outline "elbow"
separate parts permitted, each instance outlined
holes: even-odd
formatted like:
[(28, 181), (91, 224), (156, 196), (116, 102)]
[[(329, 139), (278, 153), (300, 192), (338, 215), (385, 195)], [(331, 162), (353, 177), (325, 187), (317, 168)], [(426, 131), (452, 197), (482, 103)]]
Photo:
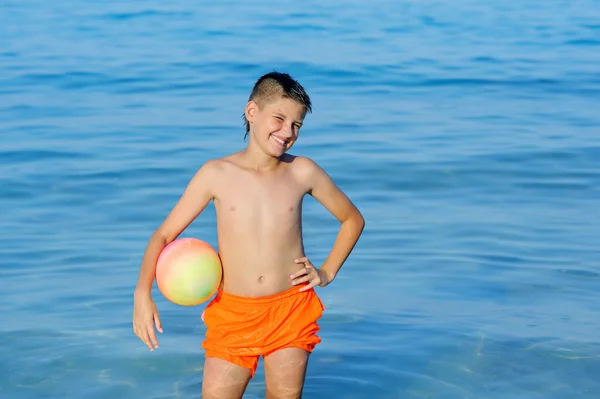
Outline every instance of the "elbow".
[(360, 235), (364, 229), (365, 225), (365, 220), (361, 213), (357, 210), (351, 215), (349, 219), (356, 228), (359, 233)]
[(159, 242), (164, 246), (168, 245), (171, 242), (176, 238), (172, 237), (174, 238), (168, 236), (165, 232), (159, 229), (152, 234), (151, 239), (152, 241)]
[(358, 223), (360, 227), (361, 234), (364, 229), (365, 225), (365, 220), (363, 216), (359, 213), (359, 219)]

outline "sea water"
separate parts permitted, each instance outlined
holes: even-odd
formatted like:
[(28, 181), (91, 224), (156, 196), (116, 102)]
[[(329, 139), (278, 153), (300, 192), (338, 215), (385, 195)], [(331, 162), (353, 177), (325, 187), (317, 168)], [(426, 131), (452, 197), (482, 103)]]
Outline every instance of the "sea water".
[[(199, 398), (201, 393), (204, 327), (200, 317), (204, 305), (191, 308), (176, 306), (154, 291), (164, 328), (159, 349), (151, 353), (132, 332), (132, 295), (146, 241), (177, 200), (194, 172), (207, 160), (237, 151), (246, 146), (241, 116), (253, 84), (260, 75), (275, 70), (288, 72), (303, 84), (315, 104), (291, 153), (308, 156), (321, 165), (362, 211), (367, 223), (364, 234), (333, 284), (317, 291), (327, 309), (320, 323), (322, 342), (311, 356), (304, 393), (307, 398), (512, 398), (600, 398), (600, 251), (600, 111), (600, 7), (597, 1), (420, 1), (248, 2), (27, 0), (3, 0), (0, 5), (0, 398)], [(330, 250), (340, 225), (317, 201), (305, 198), (304, 231), (307, 255), (319, 266)], [(210, 206), (183, 234), (216, 244), (214, 206)], [(247, 398), (264, 397), (263, 363), (245, 393)]]

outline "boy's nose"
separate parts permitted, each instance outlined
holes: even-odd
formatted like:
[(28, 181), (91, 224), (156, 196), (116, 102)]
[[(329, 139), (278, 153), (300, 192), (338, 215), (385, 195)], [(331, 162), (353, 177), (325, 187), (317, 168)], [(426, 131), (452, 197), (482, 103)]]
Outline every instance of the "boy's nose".
[(292, 125), (284, 125), (282, 129), (281, 130), (285, 137), (286, 138), (291, 138), (293, 134), (293, 129)]

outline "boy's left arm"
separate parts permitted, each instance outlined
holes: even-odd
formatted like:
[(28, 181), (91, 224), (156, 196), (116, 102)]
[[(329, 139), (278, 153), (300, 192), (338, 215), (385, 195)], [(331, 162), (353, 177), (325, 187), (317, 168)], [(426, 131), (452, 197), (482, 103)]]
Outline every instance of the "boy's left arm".
[(306, 163), (308, 184), (309, 188), (308, 193), (326, 208), (340, 222), (341, 226), (331, 251), (321, 267), (316, 269), (306, 257), (295, 260), (298, 264), (304, 264), (305, 268), (291, 277), (294, 284), (309, 281), (308, 285), (302, 287), (302, 291), (307, 290), (317, 285), (323, 287), (329, 284), (335, 277), (353, 249), (359, 238), (364, 228), (365, 222), (360, 212), (352, 202), (335, 184), (330, 177), (324, 170), (311, 160), (303, 158)]

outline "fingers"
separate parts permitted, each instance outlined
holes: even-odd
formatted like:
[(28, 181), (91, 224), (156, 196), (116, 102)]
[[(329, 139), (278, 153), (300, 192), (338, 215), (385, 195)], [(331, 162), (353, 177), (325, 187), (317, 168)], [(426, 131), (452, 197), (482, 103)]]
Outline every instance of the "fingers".
[(154, 349), (150, 340), (150, 337), (146, 329), (143, 333), (142, 336), (143, 337), (142, 341), (147, 345), (150, 350), (151, 351), (155, 350)]
[(302, 258), (298, 258), (293, 261), (296, 263), (310, 263), (310, 262), (307, 257), (300, 257)]
[[(134, 332), (143, 343), (152, 351), (156, 348), (158, 348), (158, 340), (157, 340), (152, 321), (150, 321), (144, 325), (134, 325)], [(158, 320), (157, 326), (160, 326), (160, 320)], [(162, 333), (162, 327), (158, 330)]]
[(155, 313), (154, 316), (154, 320), (156, 328), (160, 333), (163, 333), (162, 326), (158, 313)]
[(320, 284), (320, 279), (317, 275), (317, 277), (311, 280), (310, 279), (310, 283), (302, 287), (301, 287), (299, 291), (304, 291), (309, 290)]
[(148, 334), (148, 330), (142, 326), (135, 326), (134, 328), (134, 332), (143, 343), (147, 345), (152, 352), (154, 348), (153, 348)]
[(320, 284), (321, 283), (321, 279), (320, 275), (317, 270), (307, 257), (302, 257), (294, 260), (295, 263), (305, 265), (302, 269), (290, 276), (293, 285), (296, 285), (308, 282), (308, 284), (304, 285), (299, 291), (305, 291), (310, 289)]
[(310, 266), (307, 265), (294, 274), (289, 277), (292, 279), (292, 284), (295, 285), (299, 284), (303, 282), (309, 281), (313, 279), (315, 275), (315, 271), (314, 267)]
[(298, 271), (294, 274), (293, 274), (289, 277), (292, 279), (294, 279), (307, 274), (309, 273), (309, 268), (305, 267), (304, 267)]
[(302, 257), (294, 260), (295, 263), (300, 264), (304, 264), (305, 267), (314, 267), (310, 261), (307, 257)]
[(292, 280), (292, 284), (295, 285), (309, 281), (310, 281), (310, 276), (306, 275)]
[[(156, 348), (158, 348), (158, 343), (155, 332), (154, 327), (155, 326), (151, 323), (149, 323), (148, 328), (148, 332), (151, 344), (150, 348), (152, 352), (155, 347)], [(153, 347), (151, 346), (154, 346), (154, 348)]]
[(155, 305), (150, 297), (143, 298), (141, 297), (136, 297), (134, 305), (133, 320), (133, 328), (134, 332), (144, 344), (146, 344), (151, 351), (158, 347), (158, 341), (156, 337), (155, 327), (162, 334), (162, 324)]
[(314, 270), (314, 266), (313, 265), (307, 257), (302, 257), (294, 260), (294, 263), (301, 264), (305, 265), (304, 266), (304, 267), (294, 274), (289, 277), (293, 279), (303, 275), (305, 275), (313, 271)]
[(320, 276), (316, 269), (312, 266), (306, 266), (301, 270), (293, 275), (289, 276), (292, 280), (292, 285), (297, 285), (302, 284), (307, 282), (310, 283), (300, 288), (300, 291), (305, 291), (310, 289), (320, 284), (321, 281)]
[[(158, 341), (156, 337), (155, 327), (160, 333), (163, 333), (161, 323), (159, 316), (157, 312), (156, 311), (153, 315), (153, 320), (152, 320), (148, 323), (147, 324), (147, 329), (150, 340), (154, 348), (158, 348)], [(153, 350), (153, 348), (150, 349)]]

